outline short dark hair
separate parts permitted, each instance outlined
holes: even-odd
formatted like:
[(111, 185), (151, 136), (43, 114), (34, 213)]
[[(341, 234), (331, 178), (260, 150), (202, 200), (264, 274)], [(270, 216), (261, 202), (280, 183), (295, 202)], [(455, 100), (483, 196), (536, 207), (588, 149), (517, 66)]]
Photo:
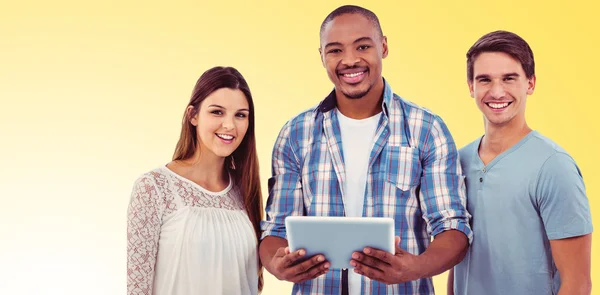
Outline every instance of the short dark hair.
[(478, 55), (484, 52), (504, 52), (520, 62), (527, 78), (532, 78), (535, 74), (535, 66), (533, 53), (527, 42), (515, 33), (499, 30), (487, 34), (478, 39), (471, 47), (466, 54), (467, 60), (467, 77), (470, 82), (474, 79), (473, 66)]
[(374, 25), (378, 32), (381, 37), (383, 34), (379, 21), (378, 17), (371, 11), (365, 8), (359, 6), (351, 5), (345, 5), (339, 7), (330, 13), (324, 20), (321, 25), (320, 30), (320, 37), (324, 30), (326, 25), (337, 17), (346, 14), (359, 14), (365, 17)]

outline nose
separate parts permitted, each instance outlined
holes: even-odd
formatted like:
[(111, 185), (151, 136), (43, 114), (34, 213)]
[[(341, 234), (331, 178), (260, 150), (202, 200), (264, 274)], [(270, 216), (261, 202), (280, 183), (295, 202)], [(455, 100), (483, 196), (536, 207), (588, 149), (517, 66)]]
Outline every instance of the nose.
[(233, 119), (235, 119), (231, 116), (225, 116), (223, 119), (222, 123), (222, 127), (227, 130), (232, 130), (234, 127), (234, 123)]
[(353, 66), (359, 62), (361, 60), (360, 59), (356, 53), (352, 50), (345, 50), (342, 59), (341, 63), (347, 66)]
[(503, 98), (505, 95), (505, 90), (502, 84), (498, 82), (494, 83), (493, 83), (489, 93), (493, 98)]

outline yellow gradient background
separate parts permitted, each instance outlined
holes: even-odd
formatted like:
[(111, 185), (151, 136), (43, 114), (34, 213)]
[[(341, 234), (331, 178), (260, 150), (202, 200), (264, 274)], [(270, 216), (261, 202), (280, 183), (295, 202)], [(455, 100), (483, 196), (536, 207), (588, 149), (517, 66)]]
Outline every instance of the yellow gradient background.
[[(345, 1), (172, 1), (7, 1), (0, 1), (0, 125), (0, 294), (125, 294), (126, 284), (126, 211), (133, 182), (142, 173), (169, 161), (179, 134), (181, 117), (195, 82), (202, 72), (215, 65), (234, 65), (247, 79), (255, 98), (258, 145), (265, 199), (273, 143), (281, 126), (294, 115), (320, 101), (333, 88), (318, 57), (319, 27), (326, 15)], [(496, 29), (512, 30), (526, 39), (534, 49), (538, 85), (528, 103), (528, 124), (564, 147), (575, 158), (584, 176), (596, 230), (600, 229), (600, 179), (598, 153), (598, 51), (598, 3), (591, 1), (461, 1), (449, 3), (438, 1), (355, 1), (378, 14), (391, 51), (384, 63), (384, 74), (396, 93), (443, 116), (460, 148), (483, 133), (481, 115), (467, 92), (465, 64), (465, 51), (483, 34)], [(289, 294), (292, 285), (267, 275), (263, 294)], [(600, 294), (600, 243), (596, 238), (593, 244), (593, 294)], [(437, 294), (445, 294), (445, 274), (434, 278)]]

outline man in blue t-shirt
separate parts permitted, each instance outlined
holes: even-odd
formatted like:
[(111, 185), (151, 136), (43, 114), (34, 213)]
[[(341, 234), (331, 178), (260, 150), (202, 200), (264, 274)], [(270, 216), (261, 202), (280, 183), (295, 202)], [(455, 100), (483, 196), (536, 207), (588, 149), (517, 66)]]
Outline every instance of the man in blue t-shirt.
[(467, 52), (467, 73), (469, 90), (484, 118), (485, 134), (459, 151), (461, 164), (466, 177), (468, 210), (472, 215), (473, 242), (464, 259), (450, 273), (448, 293), (457, 295), (476, 294), (498, 295), (563, 294), (591, 294), (590, 264), (592, 224), (590, 210), (581, 173), (573, 158), (557, 144), (528, 126), (525, 117), (526, 98), (533, 93), (536, 82), (533, 53), (526, 41), (514, 33), (503, 31), (497, 31), (484, 35)]

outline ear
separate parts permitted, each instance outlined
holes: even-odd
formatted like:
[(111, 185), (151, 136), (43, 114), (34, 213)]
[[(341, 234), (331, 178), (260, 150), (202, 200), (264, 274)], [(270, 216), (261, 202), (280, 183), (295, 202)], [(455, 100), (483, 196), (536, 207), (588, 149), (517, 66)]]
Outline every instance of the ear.
[(193, 126), (197, 126), (198, 124), (198, 114), (195, 110), (193, 106), (192, 107), (191, 105), (186, 108), (186, 116), (190, 122)]
[(534, 91), (536, 83), (536, 77), (534, 74), (532, 77), (528, 79), (528, 86), (527, 93), (528, 95), (532, 95)]
[(320, 49), (318, 49), (321, 61), (322, 64), (325, 69), (326, 67), (325, 58), (321, 47), (318, 48)]
[(387, 38), (386, 36), (382, 36), (382, 58), (386, 58), (388, 55), (388, 49)]
[(474, 87), (473, 82), (472, 80), (468, 80), (467, 83), (469, 88), (470, 96), (473, 98), (475, 98), (474, 93)]

